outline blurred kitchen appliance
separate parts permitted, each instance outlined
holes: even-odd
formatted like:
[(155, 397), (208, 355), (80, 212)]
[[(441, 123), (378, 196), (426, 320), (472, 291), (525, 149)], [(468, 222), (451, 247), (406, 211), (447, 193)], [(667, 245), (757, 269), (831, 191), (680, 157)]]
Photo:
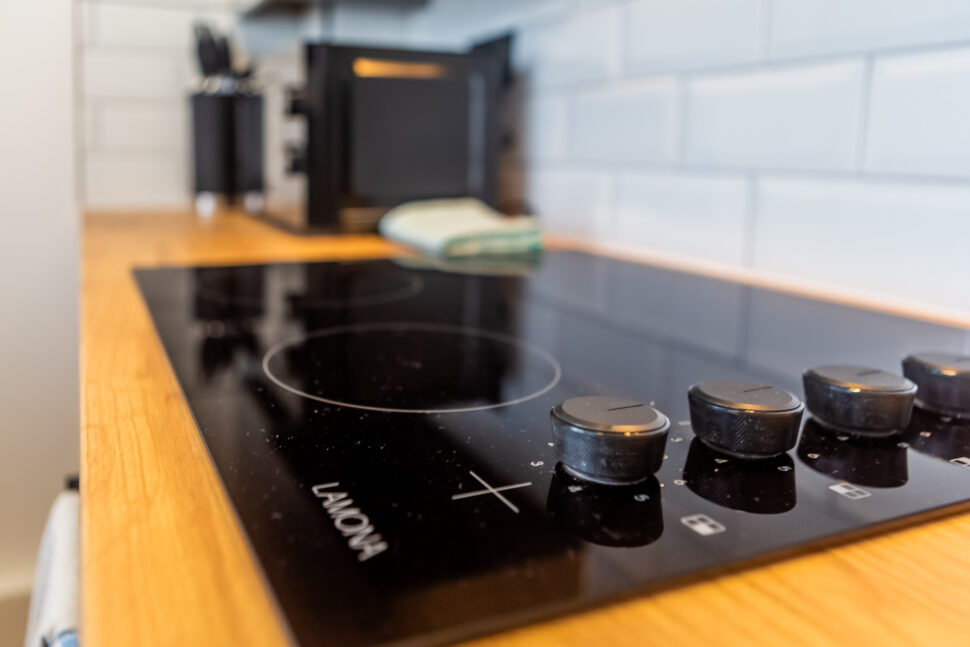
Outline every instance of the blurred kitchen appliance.
[(500, 108), (511, 39), (507, 35), (488, 48), (477, 47), (466, 54), (306, 43), (300, 54), (270, 58), (261, 64), (260, 81), (266, 92), (266, 218), (296, 230), (360, 231), (373, 229), (384, 211), (402, 202), (415, 199), (472, 196), (494, 205), (497, 199)]
[(224, 36), (216, 37), (206, 25), (196, 25), (194, 29), (196, 40), (198, 61), (201, 74), (200, 90), (191, 95), (194, 188), (196, 209), (202, 215), (212, 214), (219, 194), (232, 203), (238, 194), (244, 195), (244, 205), (247, 211), (258, 212), (262, 209), (263, 175), (263, 99), (252, 87), (252, 68), (234, 69), (229, 40)]

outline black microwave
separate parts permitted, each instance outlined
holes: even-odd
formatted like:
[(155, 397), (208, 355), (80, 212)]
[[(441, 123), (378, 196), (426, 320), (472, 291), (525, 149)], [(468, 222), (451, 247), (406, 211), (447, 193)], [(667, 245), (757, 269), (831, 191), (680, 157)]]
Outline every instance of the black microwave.
[(439, 52), (308, 43), (302, 47), (302, 81), (278, 92), (279, 100), (267, 104), (266, 119), (281, 122), (266, 126), (267, 169), (264, 215), (277, 222), (299, 231), (364, 231), (373, 229), (382, 214), (395, 205), (412, 200), (449, 197), (472, 196), (494, 205), (497, 200), (501, 105), (508, 80), (510, 35), (461, 53)]

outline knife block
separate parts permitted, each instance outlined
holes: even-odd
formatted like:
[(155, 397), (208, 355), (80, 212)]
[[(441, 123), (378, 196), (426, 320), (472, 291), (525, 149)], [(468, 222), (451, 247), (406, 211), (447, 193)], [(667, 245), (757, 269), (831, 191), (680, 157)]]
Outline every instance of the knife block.
[(193, 185), (199, 211), (209, 211), (204, 205), (215, 205), (212, 197), (221, 196), (229, 203), (233, 203), (239, 193), (245, 196), (247, 210), (259, 210), (264, 185), (263, 172), (263, 100), (262, 95), (236, 92), (228, 93), (199, 93), (191, 94), (193, 161), (194, 174)]

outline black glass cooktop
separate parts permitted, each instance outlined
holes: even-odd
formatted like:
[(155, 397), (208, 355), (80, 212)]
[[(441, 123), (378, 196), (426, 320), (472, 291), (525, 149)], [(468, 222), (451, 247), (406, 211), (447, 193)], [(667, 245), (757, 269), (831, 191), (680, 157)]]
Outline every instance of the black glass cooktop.
[[(914, 350), (970, 351), (969, 332), (577, 253), (548, 252), (534, 262), (492, 268), (434, 266), (407, 260), (138, 270), (137, 279), (205, 443), (297, 644), (308, 646), (444, 643), (733, 569), (949, 510), (970, 499), (970, 427), (917, 411), (909, 430), (889, 438), (864, 440), (828, 432), (807, 415), (797, 447), (777, 458), (752, 463), (717, 454), (692, 437), (686, 389), (704, 379), (735, 378), (775, 385), (802, 396), (801, 373), (815, 364), (855, 364), (899, 372), (901, 359)], [(594, 394), (649, 401), (672, 420), (665, 458), (657, 475), (636, 485), (602, 486), (575, 479), (558, 466), (552, 448), (550, 408), (569, 397)]]

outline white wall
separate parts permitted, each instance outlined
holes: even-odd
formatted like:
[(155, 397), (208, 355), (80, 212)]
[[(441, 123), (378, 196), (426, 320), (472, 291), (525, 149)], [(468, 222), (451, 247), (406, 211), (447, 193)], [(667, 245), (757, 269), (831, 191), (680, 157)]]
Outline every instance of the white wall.
[(74, 193), (72, 18), (72, 0), (0, 1), (0, 75), (4, 80), (4, 92), (0, 107), (0, 220), (4, 229), (0, 241), (0, 493), (0, 608), (11, 600), (15, 613), (0, 609), (0, 645), (23, 640), (22, 628), (6, 623), (18, 620), (23, 607), (16, 599), (29, 589), (41, 532), (49, 507), (68, 473), (77, 473), (79, 457), (78, 299), (78, 219)]
[(409, 22), (411, 42), (455, 47), (510, 27), (520, 31), (515, 62), (526, 78), (524, 108), (527, 129), (518, 156), (527, 197), (551, 231), (837, 285), (970, 312), (970, 3), (963, 0), (729, 0), (434, 0)]

